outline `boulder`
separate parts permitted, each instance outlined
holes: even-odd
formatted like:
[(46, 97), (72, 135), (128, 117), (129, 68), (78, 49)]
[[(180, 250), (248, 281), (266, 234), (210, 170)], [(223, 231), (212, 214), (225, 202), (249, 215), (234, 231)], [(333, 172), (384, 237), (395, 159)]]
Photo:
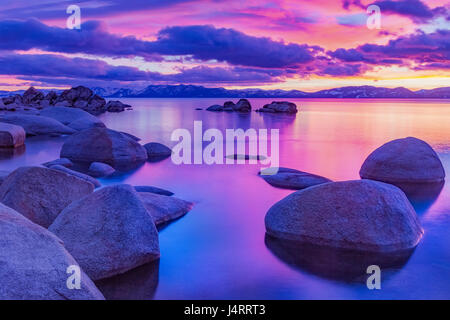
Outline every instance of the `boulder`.
[(211, 111), (216, 112), (223, 111), (224, 107), (223, 109), (223, 106), (219, 105), (213, 105), (209, 107), (205, 110), (207, 111)]
[(70, 161), (85, 163), (100, 162), (108, 164), (116, 169), (124, 169), (136, 167), (147, 160), (147, 153), (144, 147), (143, 147), (133, 139), (119, 132), (105, 128), (100, 128), (96, 127), (76, 133), (66, 140), (62, 148), (60, 156), (72, 160)]
[(266, 182), (275, 187), (289, 189), (298, 190), (310, 187), (316, 185), (331, 182), (331, 180), (321, 176), (299, 171), (300, 172), (279, 172), (275, 174), (269, 175), (260, 175)]
[(394, 140), (383, 145), (371, 153), (362, 165), (360, 172), (361, 178), (381, 181), (397, 185), (401, 188), (403, 183), (425, 183), (442, 182), (445, 178), (445, 172), (441, 162), (438, 156), (431, 146), (424, 141), (413, 137)]
[(50, 107), (42, 110), (41, 115), (54, 119), (75, 130), (80, 131), (88, 129), (94, 127), (105, 127), (104, 123), (94, 116), (83, 110), (75, 108), (63, 107)]
[(72, 170), (64, 166), (60, 165), (52, 165), (48, 168), (55, 170), (60, 171), (73, 176), (90, 183), (94, 185), (95, 189), (96, 188), (101, 186), (100, 182), (96, 179), (90, 176), (80, 172)]
[(21, 127), (16, 125), (5, 123), (0, 123), (0, 148), (15, 148), (24, 145), (26, 136), (24, 129)]
[(60, 239), (45, 229), (33, 223), (12, 209), (0, 203), (0, 232), (1, 236), (0, 265), (0, 300), (79, 300), (104, 299), (102, 294), (86, 274), (81, 270), (80, 289), (69, 289), (67, 285), (69, 276), (67, 272), (68, 266), (79, 266), (75, 260), (64, 247)]
[(113, 168), (107, 164), (98, 162), (92, 162), (89, 168), (89, 175), (93, 177), (97, 177), (98, 178), (108, 176), (115, 172), (114, 168)]
[(58, 100), (63, 101), (75, 102), (77, 100), (88, 100), (93, 94), (92, 90), (86, 87), (82, 86), (79, 86), (63, 91), (58, 99)]
[(157, 194), (161, 195), (170, 196), (174, 195), (174, 193), (170, 191), (161, 188), (150, 186), (136, 186), (134, 187), (137, 192), (145, 192)]
[(106, 278), (122, 273), (159, 258), (159, 248), (158, 233), (152, 218), (147, 211), (139, 196), (130, 185), (115, 185), (103, 188), (86, 197), (75, 202), (65, 208), (51, 226), (48, 229), (63, 240), (66, 248), (79, 263), (85, 272), (94, 280)]
[(84, 110), (94, 115), (97, 115), (105, 112), (106, 110), (106, 100), (98, 95), (94, 95), (89, 99), (88, 104)]
[(153, 218), (154, 223), (158, 226), (168, 222), (176, 219), (184, 215), (190, 211), (194, 204), (174, 197), (173, 197), (146, 192), (139, 192), (139, 196), (140, 196), (146, 208), (150, 214)]
[(30, 104), (34, 102), (38, 102), (44, 99), (44, 94), (33, 87), (31, 87), (25, 91), (22, 98), (22, 102), (26, 105)]
[(86, 100), (77, 100), (73, 103), (73, 107), (79, 109), (83, 109), (83, 110), (87, 109), (88, 105), (88, 101)]
[(55, 103), (54, 106), (57, 107), (72, 107), (72, 103), (69, 101), (59, 101)]
[(45, 97), (45, 100), (47, 100), (51, 103), (49, 104), (54, 104), (55, 100), (58, 98), (58, 94), (54, 91), (49, 91)]
[(126, 136), (136, 141), (140, 141), (141, 139), (129, 133), (123, 132), (119, 132)]
[(145, 150), (146, 148), (147, 155), (149, 160), (158, 159), (163, 159), (171, 156), (172, 152), (172, 150), (168, 147), (160, 143), (152, 142), (144, 145)]
[(48, 168), (52, 166), (53, 166), (59, 165), (67, 168), (73, 167), (73, 164), (69, 159), (65, 158), (61, 158), (48, 162), (42, 164), (42, 165)]
[(235, 111), (242, 112), (251, 112), (251, 106), (250, 102), (246, 99), (241, 99), (231, 108)]
[(119, 101), (108, 101), (106, 105), (106, 110), (109, 112), (121, 112), (126, 111), (124, 110), (132, 107)]
[(226, 109), (230, 108), (233, 109), (235, 105), (235, 103), (231, 101), (226, 101), (223, 106), (223, 108), (228, 108)]
[(0, 116), (0, 122), (4, 122), (20, 126), (23, 128), (28, 136), (43, 135), (67, 135), (72, 134), (76, 132), (75, 130), (64, 125), (60, 122), (54, 119), (43, 116), (31, 115), (26, 115), (22, 114), (20, 115), (8, 115)]
[(264, 107), (257, 110), (259, 112), (278, 113), (296, 114), (298, 111), (296, 104), (291, 102), (283, 101), (274, 101), (270, 104), (267, 104), (263, 106)]
[(62, 172), (42, 167), (21, 167), (12, 172), (3, 182), (0, 188), (0, 202), (14, 209), (32, 221), (44, 227), (48, 227), (62, 210), (73, 201), (85, 196), (93, 192), (94, 188), (92, 184), (75, 177)]
[(270, 208), (265, 217), (266, 230), (269, 235), (276, 238), (296, 241), (331, 247), (373, 252), (391, 252), (409, 250), (415, 247), (421, 239), (423, 231), (416, 213), (403, 192), (397, 187), (380, 182), (367, 180), (326, 183), (295, 192), (280, 201)]

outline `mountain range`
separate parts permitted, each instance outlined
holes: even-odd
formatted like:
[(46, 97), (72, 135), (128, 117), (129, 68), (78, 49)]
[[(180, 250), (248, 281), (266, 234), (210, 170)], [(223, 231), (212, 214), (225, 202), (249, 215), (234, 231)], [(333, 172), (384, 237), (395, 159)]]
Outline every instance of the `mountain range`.
[[(307, 92), (296, 90), (273, 90), (251, 89), (241, 89), (209, 88), (201, 86), (191, 85), (150, 85), (142, 89), (118, 88), (111, 88), (95, 87), (91, 88), (95, 93), (105, 98), (362, 98), (371, 98), (424, 99), (450, 99), (450, 87), (443, 87), (434, 89), (413, 91), (402, 87), (396, 88), (389, 88), (369, 86), (350, 86), (312, 92)], [(14, 91), (0, 91), (0, 96), (5, 96), (15, 94), (23, 94), (24, 90)], [(40, 90), (46, 92), (50, 90)]]

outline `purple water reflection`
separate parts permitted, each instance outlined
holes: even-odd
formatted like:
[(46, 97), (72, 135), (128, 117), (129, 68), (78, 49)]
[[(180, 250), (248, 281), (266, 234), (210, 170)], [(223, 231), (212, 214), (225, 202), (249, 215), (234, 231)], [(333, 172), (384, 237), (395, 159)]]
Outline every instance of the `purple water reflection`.
[[(102, 180), (103, 184), (126, 183), (137, 185), (153, 185), (173, 191), (177, 197), (195, 202), (195, 208), (188, 214), (160, 232), (161, 255), (158, 285), (154, 294), (155, 299), (367, 299), (450, 298), (450, 196), (450, 188), (448, 182), (435, 202), (419, 213), (425, 232), (423, 240), (404, 266), (398, 270), (389, 270), (382, 274), (382, 291), (369, 291), (364, 284), (327, 279), (303, 269), (288, 265), (273, 254), (265, 244), (264, 215), (270, 207), (292, 191), (273, 188), (257, 176), (260, 165), (175, 165), (168, 159), (158, 163), (147, 163), (131, 174)], [(296, 117), (253, 113), (246, 115), (200, 111), (196, 108), (224, 102), (224, 99), (121, 99), (134, 106), (134, 111), (103, 115), (102, 120), (112, 129), (128, 132), (142, 138), (142, 143), (154, 141), (173, 146), (170, 137), (173, 130), (179, 128), (192, 129), (194, 119), (203, 121), (204, 130), (211, 128), (225, 129), (230, 128), (280, 128), (280, 165), (324, 176), (334, 180), (359, 179), (358, 172), (365, 158), (374, 149), (392, 139), (415, 136), (429, 142), (438, 152), (447, 173), (450, 173), (450, 103), (443, 101), (353, 100), (293, 100), (301, 108)], [(57, 158), (64, 138), (28, 139), (25, 153), (6, 160), (0, 160), (0, 169), (7, 170), (22, 165), (37, 164)], [(259, 107), (270, 101), (266, 99), (251, 99), (253, 107)]]

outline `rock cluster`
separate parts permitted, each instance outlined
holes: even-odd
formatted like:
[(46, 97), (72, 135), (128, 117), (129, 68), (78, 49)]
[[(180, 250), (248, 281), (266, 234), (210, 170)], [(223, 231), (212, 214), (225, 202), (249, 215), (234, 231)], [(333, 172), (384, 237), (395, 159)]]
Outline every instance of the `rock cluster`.
[(231, 101), (229, 101), (225, 102), (223, 106), (219, 105), (212, 105), (205, 110), (210, 111), (219, 112), (223, 111), (228, 112), (237, 112), (246, 113), (251, 112), (252, 108), (250, 102), (246, 99), (240, 99), (236, 104)]
[(96, 115), (109, 111), (110, 112), (121, 112), (127, 109), (131, 108), (131, 106), (123, 104), (118, 101), (111, 101), (107, 103), (105, 99), (93, 93), (92, 89), (82, 86), (78, 86), (64, 91), (59, 95), (54, 91), (50, 91), (46, 95), (32, 87), (27, 90), (21, 95), (16, 95), (7, 97), (0, 99), (0, 110), (9, 111), (22, 111), (31, 113), (51, 106), (62, 107), (69, 107), (81, 109), (91, 114)]

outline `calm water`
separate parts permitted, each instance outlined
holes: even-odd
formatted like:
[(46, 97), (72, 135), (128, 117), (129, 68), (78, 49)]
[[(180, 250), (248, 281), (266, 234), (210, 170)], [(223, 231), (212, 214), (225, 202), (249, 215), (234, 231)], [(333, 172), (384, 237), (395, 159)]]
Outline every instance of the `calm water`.
[[(118, 295), (128, 292), (133, 298), (180, 299), (379, 299), (450, 298), (450, 186), (447, 182), (438, 198), (429, 207), (418, 212), (425, 231), (424, 238), (403, 268), (386, 270), (382, 274), (382, 290), (369, 291), (364, 283), (325, 278), (311, 270), (289, 264), (279, 259), (265, 244), (264, 216), (269, 207), (293, 191), (273, 188), (256, 175), (261, 165), (184, 165), (176, 166), (168, 159), (158, 163), (147, 163), (136, 171), (126, 175), (102, 180), (103, 184), (126, 183), (137, 185), (153, 185), (173, 191), (177, 197), (195, 202), (195, 208), (184, 217), (163, 229), (160, 234), (161, 256), (159, 264), (159, 280), (155, 271), (156, 267), (142, 268), (122, 279), (118, 279), (115, 290)], [(118, 114), (106, 114), (101, 117), (108, 127), (131, 133), (142, 138), (142, 143), (157, 141), (173, 147), (170, 136), (174, 129), (181, 128), (192, 130), (194, 120), (202, 120), (204, 128), (243, 128), (280, 128), (280, 165), (322, 175), (334, 180), (358, 179), (360, 166), (371, 151), (389, 140), (410, 136), (421, 138), (431, 144), (439, 154), (448, 176), (450, 172), (450, 101), (368, 100), (290, 100), (297, 103), (301, 110), (296, 117), (253, 113), (246, 115), (197, 111), (197, 107), (205, 108), (212, 104), (223, 103), (226, 99), (121, 99), (134, 106), (134, 110)], [(58, 158), (64, 138), (30, 138), (25, 153), (0, 161), (0, 169), (7, 170), (23, 165), (33, 165)], [(250, 99), (254, 108), (267, 103), (270, 99)]]

